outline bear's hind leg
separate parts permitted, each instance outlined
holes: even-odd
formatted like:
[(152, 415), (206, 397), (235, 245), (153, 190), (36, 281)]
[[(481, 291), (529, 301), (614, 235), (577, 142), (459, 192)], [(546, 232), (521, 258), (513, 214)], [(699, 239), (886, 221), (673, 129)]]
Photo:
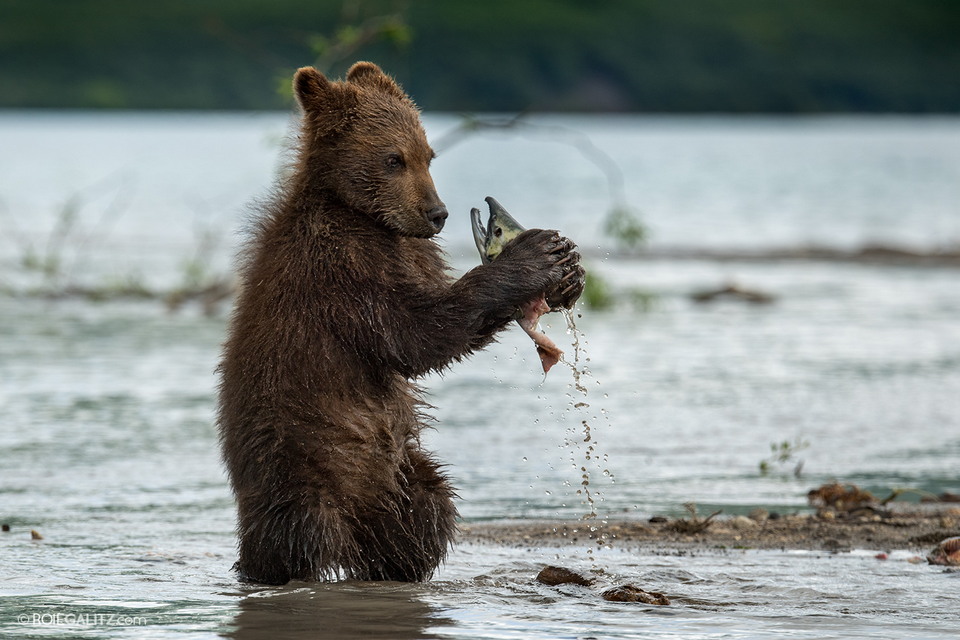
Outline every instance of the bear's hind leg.
[[(245, 502), (241, 501), (239, 528), (239, 558), (234, 567), (241, 580), (267, 584), (284, 584), (292, 580), (328, 580), (342, 577), (352, 563), (351, 559), (362, 556), (364, 551), (354, 536), (356, 529), (339, 510), (325, 505), (322, 501), (285, 501), (275, 504), (264, 501), (254, 501), (254, 505), (247, 511)], [(270, 504), (265, 510), (263, 504)]]
[(388, 505), (382, 505), (358, 524), (357, 542), (362, 555), (347, 572), (348, 576), (355, 579), (411, 582), (428, 580), (443, 560), (455, 536), (457, 511), (453, 503), (454, 492), (448, 481), (439, 471), (439, 466), (425, 454), (417, 450), (410, 452), (410, 465), (402, 470), (404, 495), (398, 496)]

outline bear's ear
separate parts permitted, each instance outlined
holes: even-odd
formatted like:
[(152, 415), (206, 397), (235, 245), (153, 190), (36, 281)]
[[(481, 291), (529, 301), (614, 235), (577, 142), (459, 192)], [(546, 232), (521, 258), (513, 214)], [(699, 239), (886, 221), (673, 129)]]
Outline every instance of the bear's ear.
[(303, 111), (309, 113), (320, 109), (330, 101), (333, 91), (331, 84), (324, 75), (312, 67), (303, 67), (298, 69), (294, 77), (293, 84), (294, 93)]
[(384, 73), (379, 66), (371, 62), (356, 62), (349, 70), (347, 74), (347, 81), (368, 89), (379, 90), (402, 99), (407, 99), (406, 95), (396, 82), (389, 76)]

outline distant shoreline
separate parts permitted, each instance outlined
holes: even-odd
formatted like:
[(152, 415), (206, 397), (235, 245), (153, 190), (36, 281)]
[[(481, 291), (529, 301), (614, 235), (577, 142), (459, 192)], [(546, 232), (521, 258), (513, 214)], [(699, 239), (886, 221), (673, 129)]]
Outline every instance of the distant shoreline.
[[(604, 257), (637, 260), (694, 260), (724, 262), (820, 262), (942, 267), (960, 267), (960, 247), (940, 250), (929, 250), (915, 249), (889, 244), (867, 244), (859, 248), (845, 249), (814, 245), (776, 248), (737, 248), (721, 249), (674, 246), (650, 247), (634, 252), (605, 252)], [(583, 252), (589, 256), (590, 250)]]

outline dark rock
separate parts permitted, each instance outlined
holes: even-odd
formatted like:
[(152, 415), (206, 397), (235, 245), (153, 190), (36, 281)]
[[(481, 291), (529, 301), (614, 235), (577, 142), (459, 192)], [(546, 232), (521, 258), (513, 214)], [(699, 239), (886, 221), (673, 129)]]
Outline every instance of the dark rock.
[(555, 566), (546, 566), (540, 572), (535, 579), (541, 583), (552, 586), (564, 584), (575, 584), (583, 586), (588, 586), (593, 583), (593, 579), (588, 578), (576, 572), (566, 568)]
[(768, 304), (774, 302), (775, 298), (773, 295), (758, 291), (744, 289), (735, 284), (731, 284), (715, 289), (704, 290), (691, 294), (691, 299), (696, 302), (701, 303), (711, 302), (716, 300), (725, 299), (737, 300), (755, 304)]
[(626, 584), (602, 592), (601, 595), (605, 600), (616, 602), (636, 602), (653, 605), (669, 605), (670, 601), (663, 593), (657, 592), (649, 592), (639, 588), (631, 584)]

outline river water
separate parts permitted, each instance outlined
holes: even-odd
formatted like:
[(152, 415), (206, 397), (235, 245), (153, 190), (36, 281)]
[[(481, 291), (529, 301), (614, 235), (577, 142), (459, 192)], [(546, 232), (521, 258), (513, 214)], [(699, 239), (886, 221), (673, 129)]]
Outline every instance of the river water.
[[(681, 556), (578, 547), (528, 549), (460, 544), (430, 584), (297, 584), (267, 589), (241, 585), (232, 577), (234, 509), (217, 452), (214, 373), (228, 308), (208, 316), (190, 303), (174, 314), (154, 299), (95, 302), (73, 298), (52, 300), (30, 293), (69, 285), (171, 288), (197, 277), (228, 272), (251, 200), (269, 191), (287, 124), (286, 115), (3, 113), (0, 120), (0, 520), (12, 530), (0, 534), (0, 634), (12, 637), (472, 638), (954, 638), (960, 625), (960, 574), (908, 561), (913, 551), (889, 549), (890, 562), (878, 562), (873, 548), (840, 554), (730, 550)], [(755, 250), (821, 245), (844, 249), (882, 242), (925, 251), (960, 245), (960, 118), (659, 118), (535, 117), (522, 126), (441, 145), (433, 176), (452, 214), (443, 240), (458, 271), (476, 264), (466, 213), (493, 194), (525, 225), (558, 228), (581, 244), (588, 269), (605, 281), (615, 297), (611, 309), (577, 308), (587, 395), (575, 389), (570, 370), (559, 365), (544, 379), (531, 343), (519, 330), (508, 331), (497, 345), (425, 383), (437, 422), (424, 441), (451, 467), (465, 521), (582, 517), (588, 509), (578, 491), (586, 468), (600, 519), (680, 515), (690, 500), (703, 512), (804, 511), (806, 490), (836, 478), (884, 495), (900, 487), (921, 493), (960, 492), (960, 273), (956, 268), (868, 263), (628, 258), (617, 252), (602, 228), (622, 171), (624, 197), (648, 228), (652, 248)], [(552, 589), (531, 581), (543, 563), (560, 563), (665, 592), (675, 604), (662, 608), (606, 603), (584, 588)], [(695, 303), (690, 294), (731, 282), (776, 296), (772, 304)], [(561, 318), (545, 317), (546, 330), (572, 357), (574, 341)], [(454, 116), (427, 115), (428, 134), (440, 143), (459, 121)], [(587, 461), (582, 421), (590, 425), (594, 455)], [(789, 460), (778, 462), (770, 448), (789, 444)]]

